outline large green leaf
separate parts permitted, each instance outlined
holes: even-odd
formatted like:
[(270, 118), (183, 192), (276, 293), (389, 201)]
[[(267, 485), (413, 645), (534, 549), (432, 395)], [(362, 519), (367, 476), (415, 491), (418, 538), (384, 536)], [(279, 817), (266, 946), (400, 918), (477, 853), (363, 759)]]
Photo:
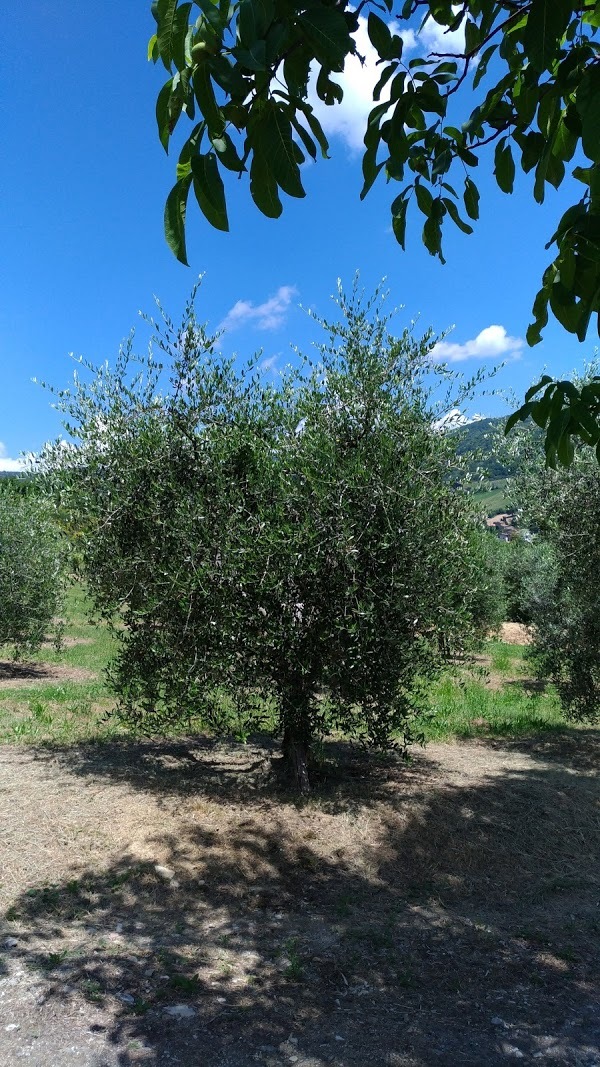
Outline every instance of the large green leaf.
[(180, 7), (177, 0), (158, 0), (156, 7), (157, 29), (157, 44), (160, 55), (166, 68), (170, 70), (173, 62), (179, 71), (185, 68), (185, 41), (188, 29), (190, 12), (192, 7), (192, 3), (185, 3)]
[(391, 206), (392, 218), (392, 227), (394, 235), (397, 241), (404, 250), (405, 246), (406, 220), (407, 213), (408, 201), (405, 196), (406, 190), (394, 200)]
[(444, 261), (442, 250), (442, 234), (440, 222), (432, 216), (426, 220), (423, 229), (423, 243), (430, 253), (432, 255), (438, 256), (443, 263)]
[(212, 152), (204, 154), (198, 154), (192, 158), (191, 163), (194, 185), (194, 191), (199, 205), (207, 220), (217, 229), (224, 231), (229, 230), (224, 187), (222, 179), (220, 175), (216, 155)]
[(541, 72), (549, 68), (558, 50), (558, 45), (566, 30), (573, 12), (573, 5), (572, 0), (532, 0), (523, 42), (525, 53), (534, 69)]
[(193, 84), (194, 92), (198, 106), (211, 134), (218, 135), (223, 131), (225, 125), (223, 115), (217, 103), (208, 65), (204, 63), (196, 68), (193, 75)]
[(300, 43), (290, 51), (283, 61), (283, 73), (284, 79), (292, 96), (302, 98), (307, 95), (311, 61), (312, 61), (312, 51), (306, 43)]
[(248, 48), (236, 47), (234, 51), (235, 58), (241, 66), (255, 72), (262, 72), (267, 70), (268, 65), (266, 47), (266, 42), (261, 39), (256, 41)]
[(423, 185), (418, 180), (415, 184), (415, 193), (419, 209), (428, 219), (432, 213), (433, 199), (431, 192), (428, 187)]
[(582, 140), (583, 148), (588, 158), (596, 162), (600, 162), (600, 108), (598, 102), (600, 98), (600, 66), (594, 65), (586, 70), (577, 91), (576, 104), (582, 123)]
[(385, 22), (374, 13), (370, 12), (368, 18), (368, 34), (371, 42), (378, 54), (380, 58), (386, 60), (394, 57), (393, 40), (391, 32)]
[(315, 58), (323, 65), (334, 71), (342, 72), (344, 68), (346, 56), (355, 51), (355, 43), (349, 32), (347, 23), (342, 13), (333, 7), (326, 7), (321, 5), (310, 8), (299, 17), (298, 22), (304, 33), (307, 40), (314, 50)]
[(497, 143), (495, 154), (495, 162), (494, 173), (498, 185), (501, 190), (506, 193), (512, 193), (513, 189), (515, 173), (515, 166), (510, 145), (503, 140)]
[(322, 157), (326, 159), (329, 158), (329, 144), (321, 125), (315, 115), (312, 107), (307, 103), (298, 98), (294, 97), (292, 100), (293, 104), (302, 111), (306, 118), (312, 134), (319, 146), (321, 150)]
[(269, 168), (278, 185), (290, 196), (301, 198), (306, 195), (300, 179), (299, 163), (301, 159), (298, 147), (293, 141), (290, 121), (278, 106), (270, 102), (256, 127), (255, 141), (259, 138), (263, 155), (269, 159)]
[(147, 53), (148, 61), (156, 62), (160, 56), (159, 55), (157, 35), (155, 34), (150, 37), (148, 44)]
[(479, 219), (479, 192), (476, 185), (468, 176), (465, 181), (465, 184), (463, 197), (466, 211), (468, 216), (475, 221)]
[(207, 125), (203, 122), (200, 122), (194, 127), (190, 136), (186, 141), (183, 146), (180, 153), (177, 166), (177, 176), (178, 180), (184, 177), (191, 172), (191, 159), (196, 153)]
[(252, 198), (261, 212), (269, 218), (278, 218), (282, 212), (282, 206), (279, 196), (278, 186), (270, 169), (266, 158), (255, 150), (250, 169), (250, 190)]
[(532, 347), (541, 342), (542, 338), (541, 333), (542, 329), (547, 325), (548, 319), (548, 312), (549, 290), (551, 283), (551, 278), (548, 270), (544, 272), (542, 288), (538, 292), (534, 301), (533, 308), (534, 321), (528, 326), (526, 334), (527, 343)]
[(443, 198), (443, 203), (456, 226), (464, 233), (468, 235), (473, 234), (473, 228), (461, 218), (456, 205), (452, 199), (448, 198)]
[(169, 194), (165, 205), (164, 222), (165, 235), (167, 242), (179, 261), (188, 266), (185, 236), (185, 225), (187, 202), (192, 177), (191, 172), (176, 183)]
[(173, 81), (171, 77), (163, 86), (158, 95), (156, 105), (156, 117), (160, 141), (167, 153), (171, 131), (170, 103)]
[(243, 162), (240, 158), (233, 141), (228, 133), (225, 131), (218, 136), (211, 136), (211, 142), (221, 164), (228, 169), (239, 174), (245, 169)]

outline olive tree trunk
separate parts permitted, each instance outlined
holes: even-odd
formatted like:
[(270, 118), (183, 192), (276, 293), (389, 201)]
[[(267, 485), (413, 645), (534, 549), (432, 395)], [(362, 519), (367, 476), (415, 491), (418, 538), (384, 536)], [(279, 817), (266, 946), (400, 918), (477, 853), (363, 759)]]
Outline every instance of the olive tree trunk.
[(311, 789), (309, 772), (312, 736), (310, 708), (310, 694), (300, 687), (293, 687), (284, 694), (282, 705), (283, 739), (282, 744), (285, 772), (288, 781), (296, 787), (300, 793), (307, 794)]

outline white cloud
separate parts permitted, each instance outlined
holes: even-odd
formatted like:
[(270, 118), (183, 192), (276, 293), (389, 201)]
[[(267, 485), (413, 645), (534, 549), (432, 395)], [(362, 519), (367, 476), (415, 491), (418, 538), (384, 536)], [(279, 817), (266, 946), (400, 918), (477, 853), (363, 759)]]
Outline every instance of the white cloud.
[[(309, 93), (309, 101), (327, 136), (339, 136), (353, 152), (362, 151), (368, 115), (374, 106), (373, 91), (386, 64), (377, 65), (378, 55), (368, 38), (367, 19), (360, 16), (358, 29), (355, 37), (358, 55), (348, 56), (343, 74), (334, 74), (333, 78), (343, 89), (344, 95), (342, 103), (326, 106), (317, 96), (315, 87), (316, 71), (314, 67)], [(410, 28), (400, 28), (398, 21), (391, 21), (388, 26), (392, 32), (402, 37), (404, 44), (403, 55), (418, 50), (426, 55), (432, 52), (460, 54), (465, 50), (464, 22), (456, 31), (447, 32), (432, 19), (428, 19), (419, 33)], [(389, 98), (390, 82), (381, 93), (381, 103)]]
[[(359, 16), (359, 26), (355, 37), (358, 55), (348, 56), (343, 74), (335, 74), (332, 79), (338, 82), (344, 93), (343, 102), (330, 106), (325, 105), (317, 96), (315, 87), (316, 75), (310, 83), (309, 101), (327, 136), (340, 136), (353, 151), (362, 151), (368, 115), (374, 106), (373, 91), (380, 77), (385, 64), (376, 65), (379, 57), (368, 36), (366, 19)], [(416, 45), (416, 36), (411, 28), (399, 32), (404, 41), (404, 50), (414, 49)], [(394, 22), (389, 27), (398, 34), (398, 25)], [(388, 99), (384, 90), (380, 100)]]
[(483, 415), (475, 414), (469, 417), (462, 413), (459, 408), (453, 408), (444, 415), (432, 423), (433, 429), (443, 432), (463, 427), (477, 421), (481, 421), (484, 417)]
[(291, 302), (297, 291), (294, 286), (280, 286), (275, 295), (258, 306), (249, 301), (238, 300), (229, 311), (219, 326), (219, 331), (231, 331), (252, 323), (256, 328), (264, 330), (275, 330), (282, 325)]
[[(434, 52), (441, 53), (463, 54), (465, 50), (465, 19), (457, 30), (450, 32), (444, 27), (438, 24), (433, 18), (429, 18), (418, 35), (417, 40), (422, 46), (426, 53)], [(458, 12), (458, 7), (453, 11)]]
[(25, 469), (25, 461), (22, 459), (16, 459), (8, 457), (6, 448), (4, 444), (0, 441), (0, 471), (11, 472), (19, 472)]
[(266, 373), (273, 371), (276, 365), (279, 354), (275, 354), (262, 360), (260, 364), (260, 370)]
[(473, 339), (460, 344), (443, 341), (437, 343), (432, 350), (431, 357), (438, 361), (456, 362), (473, 358), (477, 359), (498, 358), (504, 356), (511, 356), (516, 359), (525, 342), (521, 339), (509, 336), (505, 328), (500, 325), (490, 325), (484, 329)]

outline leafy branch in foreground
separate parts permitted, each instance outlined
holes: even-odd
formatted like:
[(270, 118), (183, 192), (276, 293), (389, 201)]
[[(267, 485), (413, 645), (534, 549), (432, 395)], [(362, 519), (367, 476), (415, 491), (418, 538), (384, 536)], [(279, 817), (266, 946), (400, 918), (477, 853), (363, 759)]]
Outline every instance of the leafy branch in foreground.
[(600, 376), (591, 373), (582, 381), (554, 380), (547, 374), (527, 391), (524, 404), (509, 417), (504, 432), (509, 433), (518, 422), (530, 419), (545, 431), (544, 450), (548, 467), (556, 468), (558, 463), (566, 467), (570, 466), (574, 460), (577, 441), (595, 449), (597, 459), (600, 464)]
[[(391, 202), (392, 230), (404, 249), (408, 207), (423, 215), (422, 239), (429, 252), (443, 260), (442, 233), (447, 219), (467, 234), (478, 217), (480, 195), (474, 177), (481, 153), (493, 147), (495, 180), (502, 191), (512, 193), (517, 168), (534, 174), (533, 198), (541, 204), (548, 186), (561, 187), (574, 157), (578, 164), (569, 172), (580, 194), (560, 219), (547, 247), (556, 249), (534, 304), (534, 321), (527, 332), (530, 345), (538, 343), (550, 311), (567, 330), (584, 340), (591, 317), (600, 311), (600, 66), (596, 35), (600, 20), (598, 0), (406, 0), (395, 14), (392, 0), (364, 0), (357, 6), (329, 0), (235, 0), (231, 4), (209, 0), (155, 0), (151, 7), (158, 27), (148, 46), (149, 58), (164, 65), (169, 76), (158, 95), (156, 110), (159, 138), (166, 151), (183, 114), (194, 124), (179, 152), (175, 184), (165, 204), (165, 232), (172, 250), (186, 264), (186, 206), (192, 188), (201, 211), (215, 228), (229, 229), (223, 174), (248, 175), (251, 196), (259, 210), (271, 218), (282, 213), (281, 194), (303, 198), (302, 170), (308, 161), (329, 154), (326, 134), (311, 101), (334, 108), (344, 96), (337, 78), (350, 56), (358, 56), (357, 33), (365, 24), (381, 70), (365, 130), (362, 198), (381, 176), (402, 186)], [(406, 41), (427, 21), (464, 38), (462, 50), (422, 51), (408, 59)]]

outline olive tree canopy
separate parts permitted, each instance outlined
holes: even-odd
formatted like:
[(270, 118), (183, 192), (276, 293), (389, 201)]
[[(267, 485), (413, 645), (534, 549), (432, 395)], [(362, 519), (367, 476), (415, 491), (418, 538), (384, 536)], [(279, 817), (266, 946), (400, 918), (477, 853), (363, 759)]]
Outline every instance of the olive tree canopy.
[(76, 445), (71, 452), (60, 447), (46, 455), (67, 528), (78, 528), (78, 544), (95, 609), (113, 626), (120, 647), (111, 673), (124, 719), (144, 729), (160, 731), (170, 723), (190, 722), (190, 728), (232, 729), (223, 707), (233, 707), (246, 728), (264, 713), (283, 740), (284, 755), (299, 786), (306, 789), (313, 741), (334, 728), (369, 745), (409, 742), (415, 713), (422, 705), (422, 685), (439, 670), (445, 657), (462, 652), (487, 624), (485, 549), (466, 494), (452, 490), (454, 444), (437, 426), (427, 383), (432, 376), (431, 337), (394, 336), (374, 304), (341, 297), (341, 321), (324, 325), (328, 335), (314, 362), (269, 380), (255, 360), (243, 368), (225, 357), (189, 307), (180, 328), (167, 321), (158, 333), (153, 353), (137, 364), (128, 345), (112, 371), (106, 365), (56, 398)]

